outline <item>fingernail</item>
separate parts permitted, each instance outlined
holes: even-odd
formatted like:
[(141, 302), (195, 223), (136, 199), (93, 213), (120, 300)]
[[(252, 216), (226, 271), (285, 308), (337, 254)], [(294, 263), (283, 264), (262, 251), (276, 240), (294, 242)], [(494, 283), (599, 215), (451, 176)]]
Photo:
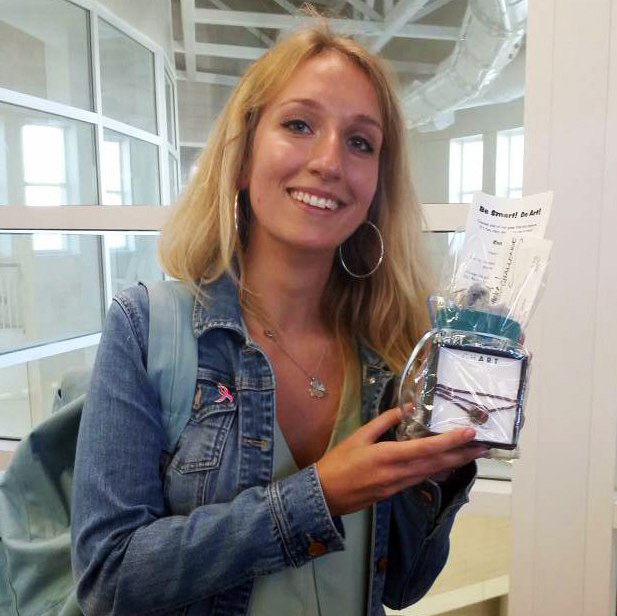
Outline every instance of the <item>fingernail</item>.
[(464, 434), (463, 434), (465, 438), (470, 440), (474, 438), (476, 434), (474, 430), (470, 428), (466, 428), (468, 429), (465, 429)]

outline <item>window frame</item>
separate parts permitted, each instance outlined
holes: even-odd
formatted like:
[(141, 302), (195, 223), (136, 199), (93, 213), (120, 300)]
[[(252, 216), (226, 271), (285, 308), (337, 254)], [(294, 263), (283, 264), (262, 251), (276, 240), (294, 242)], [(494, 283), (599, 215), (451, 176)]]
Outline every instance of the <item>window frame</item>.
[[(49, 207), (14, 205), (0, 206), (0, 231), (11, 233), (93, 233), (101, 236), (99, 253), (103, 277), (103, 304), (106, 311), (112, 298), (107, 231), (148, 232), (159, 229), (164, 217), (163, 211), (171, 196), (170, 164), (175, 164), (176, 192), (180, 174), (177, 105), (177, 84), (175, 68), (163, 49), (143, 34), (94, 0), (64, 0), (87, 11), (85, 26), (88, 30), (91, 109), (85, 109), (0, 87), (0, 102), (68, 120), (80, 121), (93, 128), (94, 150), (94, 161), (96, 168), (96, 202), (103, 204), (102, 160), (101, 156), (104, 132), (108, 129), (128, 138), (137, 139), (155, 146), (158, 166), (158, 191), (162, 205), (151, 206), (114, 207), (102, 205), (60, 205)], [(152, 53), (155, 85), (153, 94), (154, 98), (157, 131), (153, 133), (103, 115), (102, 106), (99, 34), (101, 20), (106, 22)], [(16, 365), (82, 348), (97, 345), (99, 334), (36, 345), (24, 350), (0, 354), (0, 366)], [(63, 241), (62, 250), (44, 251), (49, 255), (71, 250), (71, 235)], [(168, 123), (166, 87), (171, 87), (171, 101), (173, 117)], [(65, 158), (71, 156), (65, 136)], [(166, 135), (169, 125), (177, 138)], [(71, 170), (67, 168), (66, 187), (69, 183)], [(1, 151), (0, 162), (6, 159), (6, 153)], [(7, 203), (9, 194), (5, 194), (2, 202)], [(4, 131), (4, 123), (0, 121), (0, 132)], [(67, 193), (67, 202), (74, 202)]]

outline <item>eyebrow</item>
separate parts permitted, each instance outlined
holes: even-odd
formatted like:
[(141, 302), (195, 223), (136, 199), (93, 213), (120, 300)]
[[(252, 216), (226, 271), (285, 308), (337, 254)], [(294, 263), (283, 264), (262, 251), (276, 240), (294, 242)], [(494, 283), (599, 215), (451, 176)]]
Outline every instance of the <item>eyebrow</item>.
[[(318, 102), (312, 99), (300, 98), (292, 99), (282, 102), (279, 106), (285, 106), (291, 104), (301, 104), (310, 107), (322, 109), (322, 105)], [(353, 116), (353, 120), (373, 125), (383, 133), (383, 128), (380, 122), (370, 115), (364, 114), (357, 114)]]

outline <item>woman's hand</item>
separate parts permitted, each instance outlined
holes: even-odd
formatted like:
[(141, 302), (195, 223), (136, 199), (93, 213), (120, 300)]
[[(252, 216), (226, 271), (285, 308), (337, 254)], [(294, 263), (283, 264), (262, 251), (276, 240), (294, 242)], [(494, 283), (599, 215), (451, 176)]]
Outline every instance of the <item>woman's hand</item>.
[(458, 430), (445, 434), (414, 440), (398, 442), (392, 441), (376, 442), (381, 435), (401, 421), (401, 410), (393, 407), (362, 427), (324, 455), (317, 463), (317, 468), (327, 504), (332, 516), (347, 514), (363, 509), (408, 487), (420, 483), (430, 477), (466, 464), (486, 453), (487, 448), (482, 446), (466, 446), (475, 436), (474, 430), (469, 428)]

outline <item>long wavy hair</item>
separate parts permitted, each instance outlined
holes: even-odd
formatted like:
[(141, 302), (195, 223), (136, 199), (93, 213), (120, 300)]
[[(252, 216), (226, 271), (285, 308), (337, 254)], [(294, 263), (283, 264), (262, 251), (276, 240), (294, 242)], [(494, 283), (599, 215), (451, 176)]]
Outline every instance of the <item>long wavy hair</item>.
[[(377, 190), (367, 218), (381, 230), (386, 253), (383, 263), (372, 276), (364, 279), (351, 278), (335, 259), (321, 305), (327, 308), (327, 321), (342, 341), (349, 345), (358, 336), (385, 359), (392, 370), (401, 370), (413, 346), (429, 325), (426, 301), (429, 290), (428, 269), (422, 247), (422, 212), (411, 183), (406, 143), (406, 128), (397, 97), (394, 78), (384, 63), (350, 38), (335, 33), (323, 22), (296, 32), (278, 43), (250, 67), (232, 94), (217, 122), (213, 133), (199, 159), (196, 171), (163, 228), (159, 251), (163, 268), (172, 276), (187, 283), (198, 293), (200, 281), (212, 282), (227, 272), (238, 276), (242, 292), (243, 254), (247, 233), (245, 226), (250, 218), (246, 203), (240, 208), (241, 220), (237, 232), (234, 220), (234, 202), (242, 174), (249, 164), (255, 131), (265, 106), (271, 102), (302, 63), (322, 53), (334, 51), (344, 55), (362, 69), (374, 86), (379, 101), (384, 131)], [(367, 252), (358, 232), (345, 242), (345, 261), (352, 271), (367, 271), (362, 255)]]

